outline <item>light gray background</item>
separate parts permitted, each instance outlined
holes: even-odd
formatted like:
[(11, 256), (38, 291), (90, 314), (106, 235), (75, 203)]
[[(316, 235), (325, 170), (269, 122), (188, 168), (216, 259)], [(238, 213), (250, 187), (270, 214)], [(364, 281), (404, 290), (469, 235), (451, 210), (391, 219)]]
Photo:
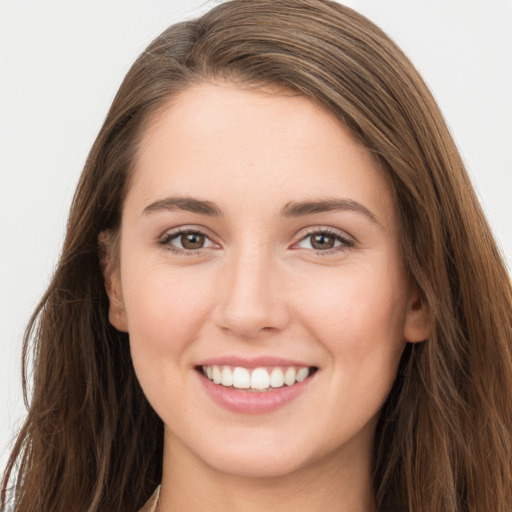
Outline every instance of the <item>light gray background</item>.
[[(0, 0), (0, 426), (0, 468), (4, 466), (10, 441), (23, 416), (20, 370), (21, 339), (24, 327), (48, 281), (58, 257), (71, 196), (87, 154), (122, 78), (135, 58), (156, 35), (173, 22), (196, 15), (217, 3), (200, 0)], [(509, 195), (512, 189), (512, 0), (348, 0), (344, 2), (372, 19), (400, 44), (431, 86), (459, 146), (510, 268), (512, 257), (512, 207)]]

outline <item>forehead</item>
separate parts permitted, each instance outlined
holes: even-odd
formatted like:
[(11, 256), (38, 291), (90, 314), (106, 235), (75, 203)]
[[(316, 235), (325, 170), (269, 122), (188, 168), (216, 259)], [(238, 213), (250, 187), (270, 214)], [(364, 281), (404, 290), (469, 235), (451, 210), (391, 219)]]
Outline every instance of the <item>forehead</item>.
[(274, 201), (276, 210), (288, 201), (302, 200), (309, 197), (344, 196), (367, 203), (387, 220), (394, 210), (389, 186), (377, 161), (335, 117), (304, 96), (286, 91), (249, 90), (225, 83), (195, 85), (183, 91), (175, 97), (149, 122), (143, 135), (135, 168), (135, 174), (129, 194), (141, 203), (167, 195), (206, 196), (205, 199), (226, 203), (243, 201), (246, 206), (261, 204), (263, 198), (269, 208)]

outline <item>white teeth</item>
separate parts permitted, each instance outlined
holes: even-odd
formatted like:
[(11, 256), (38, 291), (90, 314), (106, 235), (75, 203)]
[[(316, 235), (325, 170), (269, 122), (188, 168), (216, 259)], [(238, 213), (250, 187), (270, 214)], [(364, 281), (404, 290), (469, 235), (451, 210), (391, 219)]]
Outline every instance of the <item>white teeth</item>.
[(233, 374), (230, 368), (226, 366), (224, 367), (223, 367), (221, 375), (222, 375), (221, 382), (222, 385), (228, 387), (232, 385), (233, 385)]
[(214, 383), (216, 384), (220, 384), (222, 379), (222, 375), (220, 370), (218, 366), (213, 366), (212, 371), (212, 378)]
[(283, 371), (279, 368), (274, 368), (271, 373), (270, 378), (270, 386), (274, 388), (278, 388), (283, 386), (284, 384), (284, 378)]
[(207, 378), (215, 383), (227, 387), (232, 387), (240, 389), (266, 390), (270, 388), (274, 389), (282, 387), (285, 385), (289, 386), (304, 381), (310, 374), (310, 368), (306, 367), (288, 367), (284, 370), (280, 367), (273, 367), (270, 372), (267, 368), (262, 367), (251, 370), (241, 367), (221, 366), (214, 365), (210, 366), (202, 366), (202, 372)]
[(264, 389), (268, 389), (270, 385), (270, 378), (268, 373), (265, 368), (257, 368), (252, 371), (251, 377), (251, 388), (254, 389), (260, 390)]
[(248, 370), (244, 368), (240, 367), (236, 367), (233, 372), (233, 387), (240, 389), (246, 389), (250, 388), (251, 378)]
[(301, 382), (306, 379), (309, 374), (309, 369), (304, 367), (298, 370), (296, 376), (296, 380), (297, 382)]
[(284, 375), (284, 383), (287, 385), (292, 385), (295, 383), (296, 379), (296, 372), (295, 368), (291, 367), (288, 367)]

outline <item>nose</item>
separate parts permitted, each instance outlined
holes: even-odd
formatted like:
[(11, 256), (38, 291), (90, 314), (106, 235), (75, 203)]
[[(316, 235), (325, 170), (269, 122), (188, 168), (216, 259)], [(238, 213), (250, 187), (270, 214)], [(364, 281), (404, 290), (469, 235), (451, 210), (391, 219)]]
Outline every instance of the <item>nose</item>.
[(260, 337), (264, 333), (276, 332), (284, 329), (290, 319), (282, 285), (282, 276), (271, 251), (255, 247), (248, 250), (240, 251), (227, 261), (220, 278), (221, 282), (218, 292), (218, 302), (215, 315), (216, 324), (224, 331), (242, 339), (249, 340)]

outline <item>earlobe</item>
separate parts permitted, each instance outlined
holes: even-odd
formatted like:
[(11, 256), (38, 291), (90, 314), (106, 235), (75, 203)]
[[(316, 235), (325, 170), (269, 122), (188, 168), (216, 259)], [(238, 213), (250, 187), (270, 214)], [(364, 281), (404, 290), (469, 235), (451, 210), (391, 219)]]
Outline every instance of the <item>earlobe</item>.
[(107, 293), (109, 297), (110, 306), (109, 309), (109, 321), (116, 329), (122, 332), (128, 332), (127, 320), (120, 282), (119, 274), (118, 270), (114, 270), (110, 276), (105, 276), (105, 285)]
[(411, 343), (415, 343), (425, 341), (431, 333), (431, 316), (425, 300), (415, 288), (411, 292), (407, 307), (407, 312), (404, 327), (404, 336), (405, 340)]
[(109, 300), (109, 321), (116, 329), (122, 332), (128, 332), (127, 319), (124, 304), (120, 276), (118, 260), (118, 244), (117, 235), (110, 231), (102, 231), (98, 237), (100, 265), (102, 270), (106, 290)]

